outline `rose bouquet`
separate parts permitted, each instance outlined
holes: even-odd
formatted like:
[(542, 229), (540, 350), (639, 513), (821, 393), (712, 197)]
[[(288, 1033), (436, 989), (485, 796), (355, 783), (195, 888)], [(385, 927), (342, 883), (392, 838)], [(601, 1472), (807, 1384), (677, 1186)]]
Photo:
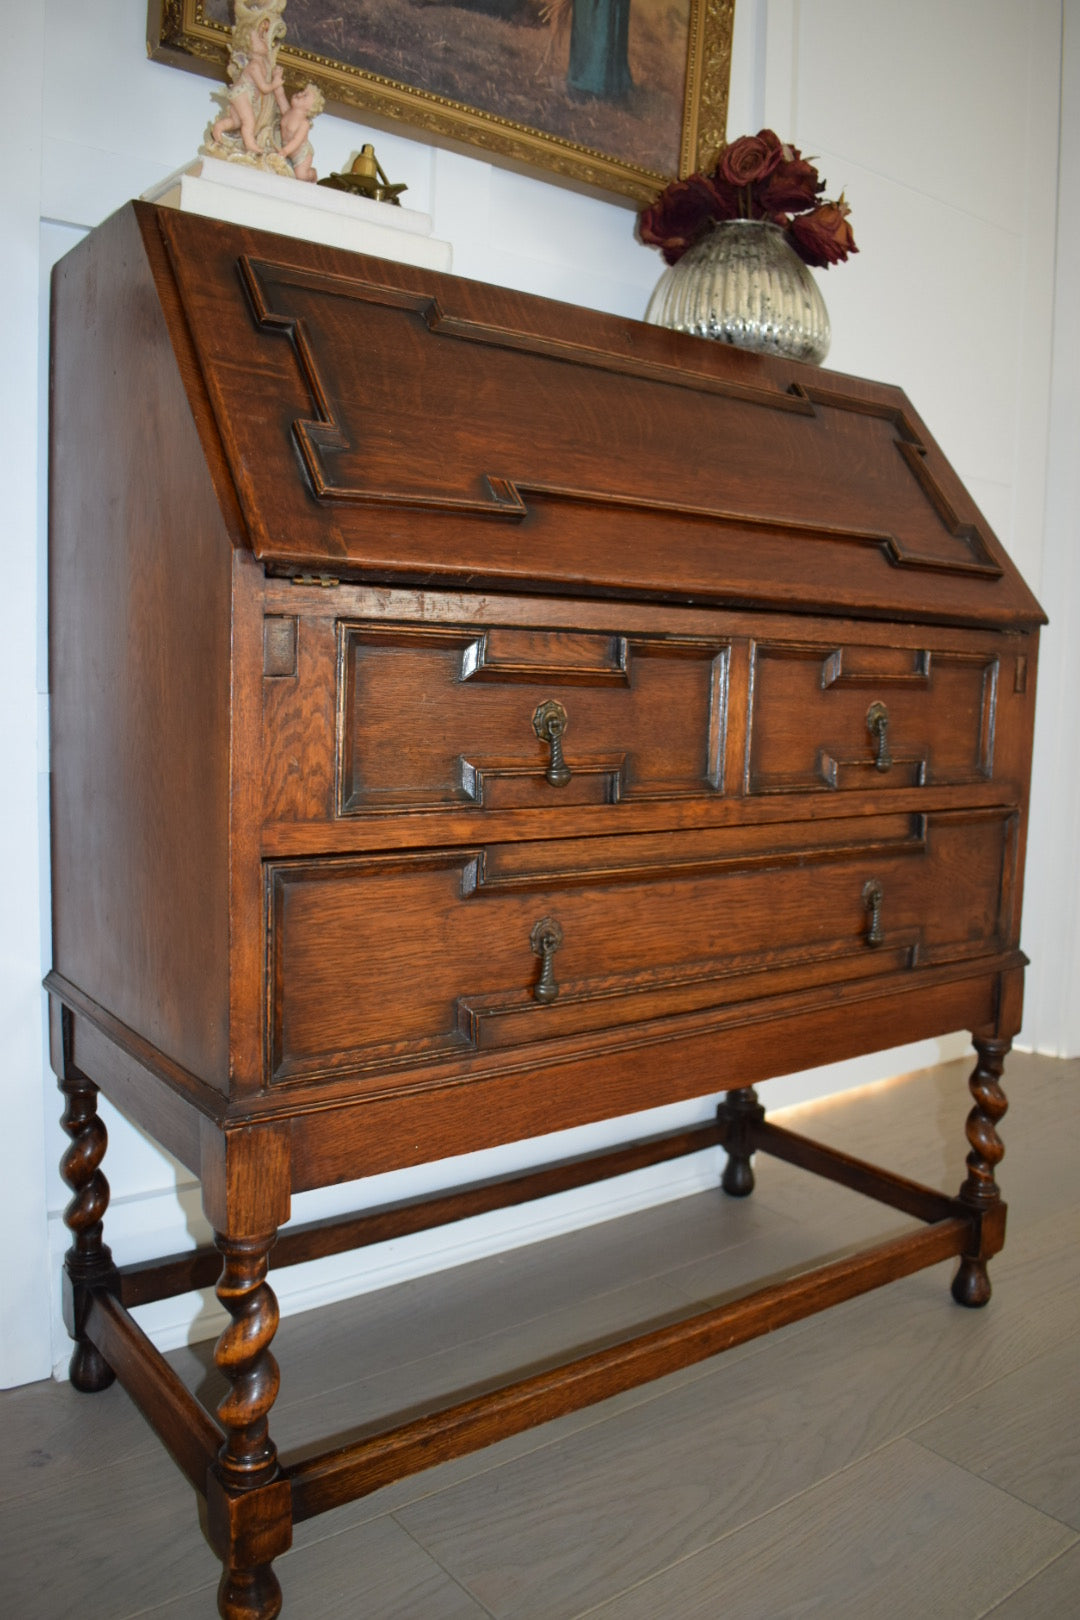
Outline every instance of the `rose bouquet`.
[(659, 247), (667, 263), (673, 264), (705, 235), (714, 223), (739, 219), (767, 221), (779, 227), (796, 253), (806, 264), (824, 269), (858, 251), (848, 220), (850, 211), (842, 194), (834, 201), (823, 198), (824, 184), (814, 166), (797, 149), (782, 142), (772, 130), (764, 129), (755, 136), (742, 136), (724, 147), (713, 170), (671, 182), (653, 203), (639, 214), (638, 231), (641, 242)]

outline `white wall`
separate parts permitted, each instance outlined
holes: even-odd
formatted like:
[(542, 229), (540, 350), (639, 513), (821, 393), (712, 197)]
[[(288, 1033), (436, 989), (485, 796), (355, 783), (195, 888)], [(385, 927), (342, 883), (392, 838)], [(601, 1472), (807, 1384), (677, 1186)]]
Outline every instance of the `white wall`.
[(1080, 848), (1080, 724), (1076, 721), (1080, 693), (1080, 456), (1080, 306), (1076, 297), (1080, 276), (1080, 0), (1066, 0), (1062, 83), (1057, 264), (1046, 515), (1041, 590), (1052, 622), (1044, 633), (1040, 667), (1027, 893), (1029, 951), (1037, 963), (1030, 976), (1024, 1039), (1035, 1049), (1064, 1056), (1080, 1052), (1080, 882), (1077, 852)]
[(0, 303), (0, 440), (5, 452), (0, 564), (4, 600), (7, 683), (2, 736), (8, 761), (6, 786), (0, 797), (0, 840), (7, 851), (0, 916), (0, 1098), (5, 1164), (0, 1183), (6, 1244), (0, 1311), (0, 1372), (9, 1383), (42, 1376), (50, 1361), (49, 1277), (45, 1209), (43, 1028), (40, 985), (42, 956), (40, 873), (47, 832), (40, 816), (44, 778), (39, 781), (39, 737), (44, 757), (46, 729), (42, 708), (41, 621), (38, 456), (41, 406), (37, 336), (39, 191), (43, 38), (42, 19), (31, 6), (4, 20), (7, 48), (12, 51), (13, 127), (20, 131), (20, 162), (5, 165), (0, 180), (0, 245), (5, 293)]
[[(1031, 851), (1026, 945), (1032, 957), (1030, 1041), (1047, 1050), (1080, 1050), (1077, 1014), (1067, 991), (1080, 975), (1076, 817), (1080, 780), (1076, 730), (1056, 723), (1077, 683), (1076, 655), (1064, 633), (1080, 592), (1068, 517), (1076, 508), (1077, 317), (1062, 325), (1049, 432), (1061, 6), (1058, 0), (907, 0), (903, 7), (849, 0), (737, 0), (730, 133), (770, 124), (818, 158), (832, 190), (847, 189), (861, 255), (824, 278), (835, 333), (830, 365), (902, 383), (1051, 611), (1037, 773), (1042, 792)], [(44, 1376), (68, 1351), (53, 1307), (66, 1192), (54, 1167), (62, 1146), (55, 1087), (45, 1061), (40, 979), (48, 960), (45, 788), (41, 487), (47, 266), (96, 222), (193, 156), (210, 108), (209, 81), (144, 60), (145, 0), (47, 0), (9, 20), (6, 41), (8, 92), (20, 98), (18, 158), (2, 175), (5, 233), (3, 431), (10, 459), (3, 536), (9, 639), (9, 778), (2, 804), (8, 861), (0, 936), (0, 1104), (5, 1122), (5, 1276), (0, 1302), (0, 1383)], [(636, 317), (661, 268), (657, 256), (635, 244), (628, 210), (395, 135), (377, 135), (377, 150), (390, 178), (409, 183), (408, 204), (433, 214), (435, 235), (453, 242), (456, 272)], [(284, 1309), (296, 1308), (708, 1183), (716, 1167), (696, 1161), (463, 1227), (279, 1275)], [(204, 1234), (196, 1187), (111, 1111), (109, 1239), (121, 1261), (183, 1246)], [(963, 1049), (963, 1039), (920, 1046), (770, 1084), (765, 1099), (773, 1106), (922, 1065)], [(196, 1299), (150, 1307), (143, 1318), (163, 1346), (214, 1327), (216, 1306)], [(315, 126), (320, 163), (340, 168), (362, 137), (359, 126), (324, 117)], [(461, 1178), (460, 1164), (381, 1180), (363, 1196), (378, 1200)], [(1073, 97), (1066, 149), (1074, 197), (1079, 163), (1077, 65), (1067, 55)], [(550, 1153), (538, 1147), (483, 1156), (467, 1173), (486, 1173)], [(347, 1189), (297, 1200), (301, 1217), (349, 1205)], [(567, 1151), (618, 1138), (622, 1128), (575, 1132)], [(660, 1123), (706, 1115), (705, 1105), (666, 1111)], [(1080, 258), (1074, 222), (1062, 275)], [(1065, 0), (1073, 22), (1080, 0)]]

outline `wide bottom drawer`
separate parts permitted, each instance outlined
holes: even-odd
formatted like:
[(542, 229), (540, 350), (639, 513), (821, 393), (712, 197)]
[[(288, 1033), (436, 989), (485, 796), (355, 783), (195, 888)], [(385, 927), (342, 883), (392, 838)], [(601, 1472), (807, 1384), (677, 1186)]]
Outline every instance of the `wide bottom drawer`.
[(634, 1023), (740, 1000), (999, 951), (1011, 942), (1017, 816), (998, 810), (831, 820), (795, 826), (478, 846), (376, 856), (267, 863), (269, 1077), (272, 1082), (432, 1063), (472, 1049), (512, 1046), (593, 1032), (603, 1044)]

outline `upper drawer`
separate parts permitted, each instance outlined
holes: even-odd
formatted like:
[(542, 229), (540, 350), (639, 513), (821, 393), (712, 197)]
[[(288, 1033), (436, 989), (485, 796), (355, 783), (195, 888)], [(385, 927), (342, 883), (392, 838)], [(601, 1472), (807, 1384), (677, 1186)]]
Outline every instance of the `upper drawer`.
[(749, 794), (957, 785), (992, 778), (999, 661), (989, 653), (913, 649), (909, 646), (877, 645), (800, 644), (759, 641), (753, 646), (744, 789)]
[(279, 816), (306, 795), (309, 816), (321, 813), (314, 797), (331, 788), (314, 739), (322, 734), (324, 757), (330, 753), (330, 724), (337, 722), (335, 812), (339, 817), (472, 807), (497, 810), (716, 796), (722, 792), (730, 646), (723, 637), (643, 636), (520, 628), (341, 622), (313, 627), (294, 678), (267, 680), (266, 806)]
[[(1014, 801), (1026, 776), (1033, 692), (1027, 687), (1031, 643), (984, 636), (837, 625), (814, 642), (786, 634), (760, 638), (742, 616), (668, 616), (671, 623), (622, 624), (613, 614), (604, 630), (512, 623), (431, 622), (441, 602), (432, 597), (427, 620), (366, 616), (329, 602), (301, 615), (272, 612), (265, 617), (262, 804), (266, 825), (336, 827), (355, 848), (366, 819), (417, 817), (416, 828), (445, 813), (577, 810), (585, 807), (678, 805), (682, 825), (743, 817), (776, 816), (768, 796), (935, 789), (987, 802), (993, 790)], [(590, 831), (629, 827), (633, 815), (594, 817)]]

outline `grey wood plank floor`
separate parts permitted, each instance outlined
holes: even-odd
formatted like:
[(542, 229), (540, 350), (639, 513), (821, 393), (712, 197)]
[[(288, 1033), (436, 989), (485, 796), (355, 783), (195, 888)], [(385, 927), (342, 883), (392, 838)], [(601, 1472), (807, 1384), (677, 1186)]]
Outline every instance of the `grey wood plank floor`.
[[(287, 1620), (681, 1620), (875, 1616), (877, 1620), (1039, 1620), (1080, 1616), (1080, 1197), (1074, 1172), (1080, 1115), (1080, 1063), (1016, 1055), (1007, 1064), (1006, 1156), (998, 1176), (1010, 1205), (1009, 1243), (991, 1267), (996, 1294), (985, 1311), (959, 1310), (947, 1296), (951, 1266), (934, 1268), (656, 1383), (407, 1481), (299, 1527), (292, 1552), (278, 1562)], [(734, 1202), (712, 1192), (283, 1322), (275, 1343), (284, 1378), (272, 1425), (283, 1453), (519, 1373), (903, 1228), (901, 1216), (765, 1158), (752, 1199)], [(0, 1395), (0, 1541), (5, 1615), (14, 1620), (197, 1620), (215, 1615), (216, 1563), (200, 1533), (195, 1497), (120, 1389), (80, 1398), (65, 1385), (44, 1383)], [(798, 1111), (795, 1128), (949, 1191), (963, 1179), (967, 1065), (952, 1065)], [(199, 1343), (169, 1359), (211, 1406), (217, 1389), (209, 1345)]]

